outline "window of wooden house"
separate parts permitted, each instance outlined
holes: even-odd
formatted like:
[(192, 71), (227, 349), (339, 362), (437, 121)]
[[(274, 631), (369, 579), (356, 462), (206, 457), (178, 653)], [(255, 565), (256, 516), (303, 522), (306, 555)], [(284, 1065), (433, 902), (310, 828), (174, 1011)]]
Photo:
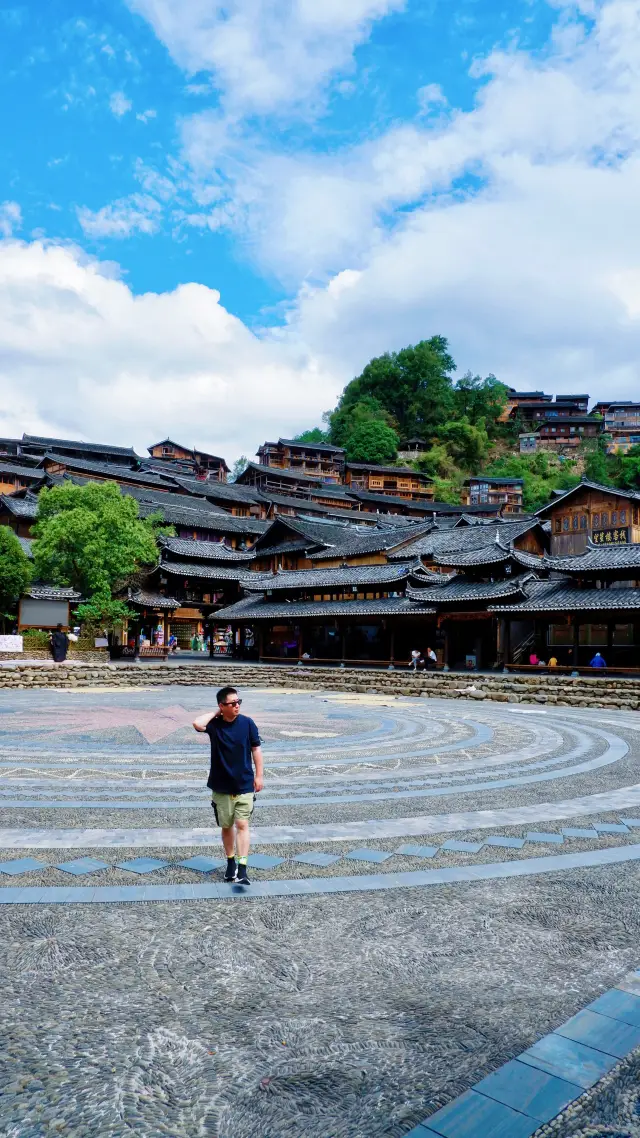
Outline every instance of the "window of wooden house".
[(619, 522), (621, 525), (625, 525), (627, 520), (626, 515), (626, 509), (621, 509), (619, 512)]
[(557, 625), (550, 625), (548, 629), (547, 641), (548, 645), (553, 646), (571, 645), (573, 642), (573, 631), (571, 625), (562, 624)]
[(582, 530), (586, 530), (587, 528), (587, 517), (584, 513), (580, 517), (580, 529)]
[(575, 514), (572, 518), (572, 526), (573, 530), (577, 531), (579, 527), (579, 518), (577, 514)]
[(604, 529), (608, 524), (609, 519), (607, 511), (604, 511), (601, 516), (601, 524)]
[(615, 527), (618, 523), (618, 512), (616, 511), (612, 511), (611, 518), (611, 525)]
[(568, 532), (570, 527), (569, 524), (569, 518), (570, 517), (566, 516), (562, 519), (563, 526), (563, 530), (564, 532)]
[(593, 528), (597, 529), (599, 527), (600, 521), (600, 517), (599, 513), (594, 513), (593, 516), (592, 522)]
[(562, 529), (562, 521), (559, 517), (555, 519), (555, 531), (556, 533), (560, 533)]
[(580, 625), (579, 632), (579, 643), (583, 645), (592, 646), (603, 646), (607, 644), (607, 624), (593, 624), (589, 623)]

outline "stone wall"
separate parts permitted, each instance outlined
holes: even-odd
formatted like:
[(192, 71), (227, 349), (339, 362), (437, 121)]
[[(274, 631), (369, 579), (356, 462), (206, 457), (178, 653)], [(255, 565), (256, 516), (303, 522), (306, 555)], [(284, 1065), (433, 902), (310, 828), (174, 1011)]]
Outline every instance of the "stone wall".
[[(12, 661), (18, 664), (26, 660), (39, 660), (52, 662), (51, 654), (47, 648), (31, 648), (27, 646), (22, 653), (10, 652), (0, 652), (0, 661)], [(86, 650), (70, 647), (68, 657), (70, 661), (105, 664), (108, 660), (108, 651), (104, 649)]]
[(640, 706), (640, 680), (542, 675), (470, 675), (463, 673), (414, 674), (407, 672), (366, 669), (289, 667), (274, 665), (230, 665), (225, 669), (196, 663), (177, 666), (149, 664), (105, 664), (44, 665), (24, 663), (10, 669), (0, 669), (0, 688), (61, 688), (117, 686), (123, 689), (172, 685), (181, 686), (205, 685), (215, 689), (229, 682), (245, 689), (250, 687), (368, 693), (445, 698), (462, 698), (503, 702), (638, 710)]

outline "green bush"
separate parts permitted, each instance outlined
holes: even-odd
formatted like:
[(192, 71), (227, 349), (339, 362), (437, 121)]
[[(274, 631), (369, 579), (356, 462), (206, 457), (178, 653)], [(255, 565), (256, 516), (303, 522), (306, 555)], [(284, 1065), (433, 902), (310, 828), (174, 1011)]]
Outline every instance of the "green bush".
[(49, 648), (49, 633), (43, 630), (37, 629), (26, 629), (23, 634), (24, 646), (34, 648)]

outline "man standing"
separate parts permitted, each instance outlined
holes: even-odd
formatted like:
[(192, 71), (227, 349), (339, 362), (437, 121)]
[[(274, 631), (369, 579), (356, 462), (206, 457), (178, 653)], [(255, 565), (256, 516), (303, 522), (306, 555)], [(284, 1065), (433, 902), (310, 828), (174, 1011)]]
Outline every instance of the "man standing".
[(223, 844), (227, 860), (224, 881), (249, 885), (247, 862), (250, 841), (249, 824), (254, 808), (255, 794), (263, 789), (263, 761), (258, 730), (252, 718), (240, 714), (241, 701), (235, 688), (227, 686), (217, 692), (218, 711), (205, 713), (194, 720), (193, 725), (196, 731), (208, 733), (211, 741), (211, 766), (207, 786), (212, 790), (212, 802), (217, 824), (221, 827)]
[(59, 623), (55, 631), (51, 634), (50, 641), (51, 652), (53, 657), (54, 662), (59, 663), (65, 662), (68, 649), (68, 638), (63, 629), (63, 625)]

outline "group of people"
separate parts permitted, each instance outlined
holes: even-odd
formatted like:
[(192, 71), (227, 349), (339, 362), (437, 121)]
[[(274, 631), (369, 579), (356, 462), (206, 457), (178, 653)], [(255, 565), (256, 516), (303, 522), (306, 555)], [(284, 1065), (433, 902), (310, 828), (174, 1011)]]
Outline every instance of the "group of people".
[[(529, 665), (535, 667), (542, 667), (555, 668), (559, 666), (558, 658), (553, 654), (547, 662), (538, 658), (537, 654), (534, 650), (529, 657)], [(598, 669), (607, 667), (606, 661), (598, 650), (589, 663), (589, 667)]]
[(428, 647), (424, 653), (417, 649), (411, 650), (411, 658), (409, 667), (416, 672), (421, 668), (424, 670), (435, 670), (437, 665), (437, 657), (436, 652), (430, 647)]

